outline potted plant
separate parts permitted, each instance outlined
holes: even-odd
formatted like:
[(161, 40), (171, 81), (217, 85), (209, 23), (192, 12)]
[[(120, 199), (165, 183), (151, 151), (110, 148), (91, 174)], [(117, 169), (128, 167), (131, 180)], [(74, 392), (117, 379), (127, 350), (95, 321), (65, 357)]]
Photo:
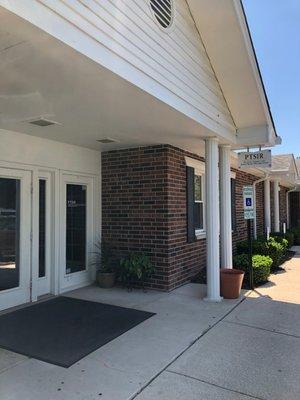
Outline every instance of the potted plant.
[(224, 268), (220, 269), (220, 282), (221, 296), (226, 299), (235, 299), (239, 297), (241, 292), (242, 285), (245, 273), (241, 270), (228, 268)]
[(115, 253), (113, 247), (106, 242), (102, 241), (95, 244), (96, 250), (93, 254), (94, 256), (92, 264), (96, 267), (96, 281), (101, 288), (110, 288), (114, 286), (116, 275), (116, 264)]
[(134, 284), (141, 284), (144, 289), (144, 284), (146, 280), (150, 278), (150, 277), (155, 271), (155, 269), (151, 262), (149, 257), (144, 253), (136, 253), (132, 252), (125, 258), (121, 259), (120, 264), (120, 278), (124, 285), (126, 285), (129, 290), (131, 290)]

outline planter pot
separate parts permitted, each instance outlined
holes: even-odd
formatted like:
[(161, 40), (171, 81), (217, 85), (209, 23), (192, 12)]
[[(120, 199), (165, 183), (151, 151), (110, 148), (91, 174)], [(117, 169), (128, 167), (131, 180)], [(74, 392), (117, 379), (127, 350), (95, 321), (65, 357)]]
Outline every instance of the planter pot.
[(97, 272), (97, 277), (96, 277), (99, 287), (104, 288), (111, 288), (113, 287), (115, 282), (115, 278), (116, 274), (114, 272), (112, 273), (105, 273), (98, 271)]
[(242, 284), (244, 276), (244, 271), (235, 269), (225, 269), (225, 268), (220, 270), (220, 278), (221, 292), (221, 296), (226, 299), (235, 299), (239, 297), (240, 296)]

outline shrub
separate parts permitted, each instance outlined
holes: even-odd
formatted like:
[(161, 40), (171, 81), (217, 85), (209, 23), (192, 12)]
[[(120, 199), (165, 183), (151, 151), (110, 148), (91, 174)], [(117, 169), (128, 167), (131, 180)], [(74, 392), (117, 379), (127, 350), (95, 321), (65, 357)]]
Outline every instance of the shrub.
[(272, 268), (272, 270), (276, 270), (281, 264), (283, 260), (286, 253), (287, 240), (283, 239), (284, 243), (280, 243), (277, 241), (272, 237), (271, 236), (267, 242), (267, 253), (266, 255), (270, 256), (273, 261)]
[(283, 239), (286, 239), (288, 243), (287, 242), (286, 250), (292, 246), (293, 246), (294, 242), (294, 233), (290, 231), (287, 231), (286, 234), (281, 233), (277, 232), (272, 232), (270, 236), (274, 238), (277, 241), (282, 244), (283, 244)]
[(300, 228), (292, 228), (288, 230), (290, 231), (289, 232), (293, 234), (294, 236), (294, 244), (299, 245), (300, 243)]
[(151, 262), (149, 257), (143, 253), (131, 253), (126, 257), (120, 260), (120, 278), (123, 283), (130, 289), (134, 283), (140, 283), (144, 284), (145, 280), (149, 278), (155, 271), (155, 269)]
[[(255, 254), (260, 254), (267, 255), (268, 252), (266, 240), (264, 237), (260, 237), (257, 239), (252, 241), (252, 253)], [(248, 253), (248, 249), (249, 245), (247, 240), (243, 241), (241, 241), (237, 243), (237, 254), (244, 254)]]
[[(257, 255), (253, 255), (252, 259), (253, 271), (253, 279), (254, 285), (259, 285), (257, 284), (263, 283), (267, 281), (270, 274), (270, 270), (272, 265), (272, 260), (269, 256)], [(234, 267), (242, 270), (246, 273), (245, 277), (248, 282), (249, 280), (249, 256), (246, 254), (241, 254), (234, 257), (233, 261)]]
[[(277, 238), (271, 237), (267, 240), (261, 236), (257, 240), (253, 240), (252, 245), (252, 253), (271, 257), (273, 261), (272, 270), (277, 269), (281, 264), (283, 260), (287, 250), (288, 246), (288, 241), (284, 238)], [(248, 241), (242, 241), (237, 244), (237, 254), (244, 254), (248, 253)]]

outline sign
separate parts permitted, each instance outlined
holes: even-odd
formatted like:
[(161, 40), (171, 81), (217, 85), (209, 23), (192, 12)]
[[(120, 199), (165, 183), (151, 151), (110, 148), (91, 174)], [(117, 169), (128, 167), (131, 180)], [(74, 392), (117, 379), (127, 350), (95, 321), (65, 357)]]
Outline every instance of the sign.
[(271, 168), (272, 164), (272, 161), (271, 150), (260, 150), (262, 151), (252, 152), (242, 152), (238, 153), (238, 162), (239, 168), (243, 169), (253, 167), (267, 168)]
[(254, 219), (254, 193), (253, 186), (247, 186), (243, 187), (243, 203), (244, 215), (244, 219)]

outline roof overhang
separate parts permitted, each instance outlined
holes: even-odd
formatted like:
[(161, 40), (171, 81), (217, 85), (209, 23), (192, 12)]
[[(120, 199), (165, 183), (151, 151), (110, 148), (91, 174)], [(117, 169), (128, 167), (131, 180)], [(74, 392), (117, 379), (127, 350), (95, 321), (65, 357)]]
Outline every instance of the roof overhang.
[(280, 138), (277, 136), (268, 101), (259, 68), (243, 7), (241, 0), (187, 0), (195, 22), (201, 36), (212, 65), (220, 84), (237, 129), (237, 147), (273, 146), (280, 143)]

